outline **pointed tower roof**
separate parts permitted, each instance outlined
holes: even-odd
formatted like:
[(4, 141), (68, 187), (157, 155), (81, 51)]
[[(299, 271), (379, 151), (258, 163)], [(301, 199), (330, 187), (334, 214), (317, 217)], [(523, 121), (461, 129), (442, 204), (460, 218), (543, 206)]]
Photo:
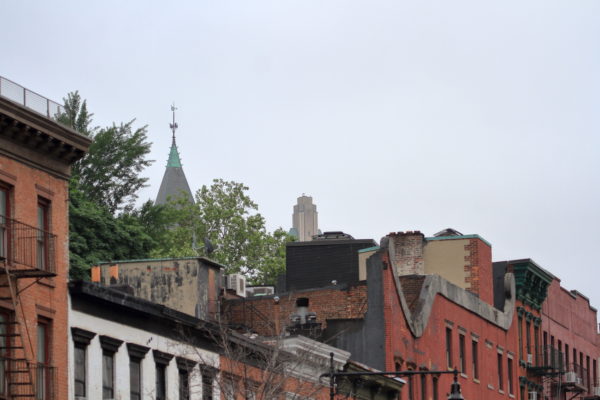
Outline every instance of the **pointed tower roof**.
[(172, 131), (172, 142), (166, 167), (155, 203), (158, 204), (166, 204), (170, 198), (173, 199), (177, 198), (182, 195), (189, 199), (189, 201), (194, 202), (192, 193), (190, 189), (182, 167), (182, 165), (176, 143), (175, 132), (178, 127), (177, 123), (175, 121), (175, 106), (171, 107), (173, 114), (173, 122), (170, 126)]

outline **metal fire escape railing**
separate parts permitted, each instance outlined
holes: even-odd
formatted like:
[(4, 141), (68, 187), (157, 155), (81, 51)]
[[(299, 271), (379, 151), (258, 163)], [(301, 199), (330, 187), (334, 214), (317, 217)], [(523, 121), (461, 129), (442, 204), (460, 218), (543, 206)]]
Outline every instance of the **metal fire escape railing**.
[(568, 365), (563, 376), (562, 383), (563, 386), (570, 391), (587, 392), (589, 387), (591, 390), (591, 388), (588, 384), (589, 377), (588, 374), (588, 370), (582, 366), (578, 364), (573, 363)]
[(52, 276), (56, 274), (55, 255), (55, 247), (56, 235), (21, 222), (17, 220), (0, 215), (0, 257), (5, 259), (10, 270), (15, 273), (24, 274), (29, 274), (32, 276)]
[(528, 370), (537, 375), (542, 376), (559, 375), (565, 371), (564, 358), (564, 353), (551, 346), (540, 346), (535, 353), (533, 362), (528, 366)]
[(56, 275), (55, 246), (56, 235), (10, 218), (0, 215), (0, 300), (11, 302), (14, 313), (0, 315), (0, 398), (13, 399), (55, 400), (55, 367), (37, 362), (30, 330), (36, 329), (28, 326), (26, 314), (19, 295), (33, 284), (27, 284), (24, 288), (19, 288), (19, 280), (25, 278), (39, 279)]

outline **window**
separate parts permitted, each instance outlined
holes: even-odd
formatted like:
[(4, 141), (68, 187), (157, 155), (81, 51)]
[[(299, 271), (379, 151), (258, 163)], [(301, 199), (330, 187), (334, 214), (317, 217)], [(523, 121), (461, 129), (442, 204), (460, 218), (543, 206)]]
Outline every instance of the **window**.
[(182, 400), (189, 400), (190, 398), (189, 377), (189, 373), (188, 371), (183, 369), (179, 369), (179, 399)]
[(47, 322), (43, 321), (38, 321), (37, 330), (37, 335), (36, 358), (37, 363), (36, 380), (36, 400), (43, 400), (48, 398), (49, 393), (47, 393), (49, 387), (48, 382), (48, 378), (46, 375), (48, 370), (49, 358), (48, 352), (49, 348), (48, 339), (49, 331)]
[(74, 349), (74, 360), (75, 364), (74, 373), (74, 384), (75, 396), (84, 397), (86, 396), (86, 376), (87, 372), (86, 351), (86, 347), (80, 344), (76, 343)]
[(426, 375), (422, 374), (421, 376), (420, 374), (421, 386), (421, 399), (427, 399), (427, 384)]
[(155, 400), (166, 400), (167, 388), (167, 376), (166, 374), (168, 365), (173, 357), (173, 355), (161, 352), (157, 350), (153, 350), (154, 359), (156, 368), (155, 373), (156, 380), (155, 381)]
[(479, 379), (479, 374), (478, 353), (478, 341), (474, 340), (472, 342), (472, 368), (473, 378), (475, 379)]
[(180, 400), (190, 400), (190, 373), (194, 367), (196, 363), (186, 359), (177, 356), (176, 360), (178, 369), (179, 397)]
[(167, 385), (166, 376), (166, 364), (156, 363), (156, 400), (166, 400), (166, 383)]
[(47, 269), (48, 265), (49, 219), (49, 202), (42, 198), (38, 198), (37, 215), (37, 228), (39, 229), (36, 242), (37, 244), (36, 254), (37, 256), (36, 267), (41, 270)]
[(95, 333), (77, 328), (71, 328), (71, 332), (74, 344), (74, 391), (76, 397), (86, 397), (87, 393), (87, 374), (88, 370), (87, 365), (87, 347), (95, 335)]
[(463, 334), (459, 334), (459, 362), (460, 372), (462, 373), (466, 373), (466, 355), (465, 342), (465, 338)]
[[(531, 343), (531, 325), (530, 321), (526, 321), (526, 352), (528, 355), (532, 354)], [(528, 362), (530, 361), (528, 360), (527, 360)]]
[(114, 399), (114, 353), (107, 350), (103, 350), (102, 363), (102, 377), (103, 399)]
[[(538, 326), (534, 326), (534, 347), (533, 351), (536, 354), (534, 358), (536, 364), (534, 365), (540, 365), (538, 364), (541, 360), (539, 355), (541, 352), (539, 341), (539, 336), (540, 332)], [(554, 343), (552, 343), (552, 347), (554, 350)], [(556, 362), (556, 359), (552, 361)], [(554, 353), (551, 354), (554, 356)]]
[(213, 373), (210, 371), (203, 370), (205, 371), (202, 371), (202, 400), (213, 400)]
[(122, 343), (122, 341), (106, 336), (100, 336), (100, 342), (102, 349), (102, 393), (103, 399), (113, 399), (115, 396), (115, 367), (114, 356), (118, 349)]
[(565, 368), (568, 368), (569, 366), (569, 356), (570, 358), (569, 351), (569, 345), (567, 344), (565, 344)]
[(498, 379), (498, 388), (500, 391), (504, 390), (503, 381), (503, 365), (502, 354), (498, 353), (497, 356)]
[(9, 222), (7, 218), (10, 217), (9, 189), (10, 187), (0, 184), (0, 257), (4, 258), (8, 258), (9, 245), (10, 241), (9, 234)]
[(452, 352), (452, 329), (450, 328), (446, 328), (446, 351), (447, 367), (450, 369), (454, 368), (453, 367)]
[(9, 323), (9, 314), (4, 312), (0, 312), (0, 347), (1, 345), (0, 354), (1, 357), (0, 362), (0, 395), (6, 395), (8, 389), (6, 385), (7, 373), (6, 368), (8, 367), (7, 362), (7, 358), (10, 356), (7, 349), (7, 336), (10, 332), (7, 327), (11, 326)]
[(130, 358), (129, 366), (130, 376), (130, 400), (141, 400), (141, 391), (142, 387), (141, 380), (141, 359), (137, 358)]
[(518, 319), (518, 341), (519, 355), (519, 359), (523, 360), (524, 359), (523, 354), (523, 340), (522, 336), (523, 320), (521, 316), (519, 316)]
[(131, 343), (127, 343), (127, 348), (130, 360), (129, 364), (130, 386), (130, 400), (141, 400), (142, 396), (142, 361), (149, 349), (149, 348)]
[(439, 394), (439, 390), (438, 386), (439, 380), (438, 376), (434, 376), (432, 379), (433, 398), (432, 400), (438, 400)]
[(507, 378), (509, 394), (514, 396), (514, 392), (513, 371), (513, 359), (509, 357), (508, 359), (507, 357)]

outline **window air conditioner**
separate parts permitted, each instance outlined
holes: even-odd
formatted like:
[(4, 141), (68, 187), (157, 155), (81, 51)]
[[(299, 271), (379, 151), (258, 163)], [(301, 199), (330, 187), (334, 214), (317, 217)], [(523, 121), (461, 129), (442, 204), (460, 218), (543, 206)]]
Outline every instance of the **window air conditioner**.
[(531, 354), (527, 354), (527, 363), (529, 364), (533, 364), (533, 355)]
[(242, 297), (246, 297), (246, 279), (244, 275), (238, 274), (232, 274), (226, 276), (226, 288), (235, 291), (237, 295)]
[(535, 392), (532, 391), (528, 393), (528, 399), (531, 400), (537, 400), (537, 396), (538, 394), (539, 393)]
[(593, 395), (595, 396), (599, 396), (600, 398), (600, 387), (594, 387), (593, 390)]
[(578, 377), (577, 377), (576, 373), (571, 371), (572, 372), (566, 372), (565, 375), (565, 382), (568, 383), (576, 383)]

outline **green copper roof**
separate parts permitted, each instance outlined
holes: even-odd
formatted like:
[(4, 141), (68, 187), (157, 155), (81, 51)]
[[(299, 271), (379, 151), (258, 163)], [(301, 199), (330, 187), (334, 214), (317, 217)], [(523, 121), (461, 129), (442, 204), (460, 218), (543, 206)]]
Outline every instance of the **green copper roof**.
[(177, 167), (181, 168), (182, 167), (179, 155), (175, 141), (173, 140), (170, 150), (169, 157), (167, 163), (167, 167)]

